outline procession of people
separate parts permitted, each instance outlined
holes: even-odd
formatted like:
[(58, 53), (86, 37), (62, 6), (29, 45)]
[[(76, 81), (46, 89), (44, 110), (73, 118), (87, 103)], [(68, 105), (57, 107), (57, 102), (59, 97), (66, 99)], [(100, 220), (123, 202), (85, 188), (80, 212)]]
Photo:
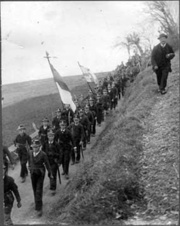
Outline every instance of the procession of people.
[[(39, 129), (37, 138), (33, 139), (26, 133), (26, 129), (24, 125), (20, 124), (17, 129), (18, 133), (14, 140), (14, 144), (20, 161), (20, 175), (22, 184), (26, 182), (26, 177), (30, 175), (35, 205), (35, 209), (37, 212), (37, 216), (42, 216), (43, 210), (43, 186), (46, 170), (47, 170), (50, 183), (49, 189), (51, 190), (52, 195), (56, 195), (57, 181), (58, 177), (61, 184), (61, 178), (59, 169), (62, 165), (62, 174), (67, 181), (70, 177), (69, 172), (69, 166), (80, 163), (84, 157), (84, 152), (89, 144), (91, 143), (91, 138), (96, 136), (96, 127), (101, 127), (102, 123), (106, 121), (107, 117), (111, 117), (112, 113), (117, 107), (120, 99), (124, 96), (127, 85), (132, 82), (140, 70), (138, 62), (129, 62), (125, 65), (122, 63), (114, 73), (110, 73), (104, 78), (100, 80), (92, 90), (90, 85), (89, 87), (88, 94), (85, 98), (82, 93), (78, 98), (74, 97), (74, 102), (76, 106), (74, 113), (69, 104), (64, 104), (63, 108), (57, 107), (56, 115), (53, 119), (52, 122), (46, 117), (42, 119), (42, 124)], [(166, 93), (165, 89), (167, 82), (167, 78), (168, 74), (171, 70), (170, 65), (170, 60), (174, 57), (174, 53), (171, 47), (166, 42), (167, 35), (160, 35), (159, 39), (161, 44), (156, 47), (152, 53), (152, 66), (157, 75), (157, 81), (161, 95)], [(8, 163), (9, 161), (14, 168), (14, 162), (9, 152), (7, 147), (3, 146), (3, 151), (4, 155), (3, 159), (4, 185), (4, 203), (5, 225), (12, 225), (11, 216), (10, 216), (14, 200), (13, 192), (17, 200), (17, 204), (20, 209), (21, 205), (21, 200), (18, 188), (13, 179), (8, 176)], [(161, 62), (158, 57), (161, 52), (162, 57)]]

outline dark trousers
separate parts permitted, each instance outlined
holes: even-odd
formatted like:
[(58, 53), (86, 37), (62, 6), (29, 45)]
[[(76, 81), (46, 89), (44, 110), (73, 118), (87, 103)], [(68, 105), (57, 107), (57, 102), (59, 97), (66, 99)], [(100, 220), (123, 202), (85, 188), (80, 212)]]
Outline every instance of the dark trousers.
[(23, 160), (22, 163), (20, 160), (21, 168), (20, 173), (20, 177), (24, 178), (25, 177), (28, 175), (27, 164), (26, 166), (27, 163), (28, 162)]
[(164, 90), (167, 85), (167, 81), (169, 70), (169, 68), (167, 67), (165, 68), (160, 68), (154, 72), (156, 72), (157, 79), (157, 83), (160, 89), (160, 90)]
[(101, 124), (101, 123), (103, 120), (103, 112), (99, 111), (101, 112), (98, 112), (97, 117), (97, 123), (100, 124)]
[(115, 110), (115, 100), (111, 101), (111, 105), (110, 108), (112, 111), (113, 107)]
[(115, 109), (118, 103), (118, 98), (115, 98), (114, 103), (114, 107)]
[(73, 148), (72, 152), (72, 162), (79, 161), (80, 161), (80, 148), (81, 148), (79, 144), (80, 141), (78, 139), (76, 142), (75, 140), (75, 145), (77, 148), (76, 152), (77, 150), (76, 154)]
[(58, 164), (56, 163), (52, 164), (50, 164), (53, 178), (50, 178), (50, 190), (56, 190), (57, 182), (57, 178)]
[(83, 143), (83, 147), (86, 148), (87, 140), (88, 130), (84, 129), (84, 134)]
[(43, 192), (43, 186), (45, 174), (45, 171), (44, 173), (40, 172), (40, 171), (39, 169), (38, 173), (32, 173), (31, 175), (31, 179), (34, 196), (35, 204), (35, 210), (42, 210), (42, 206), (43, 204), (42, 200)]
[(69, 174), (69, 170), (70, 156), (70, 151), (68, 152), (63, 153), (62, 158), (62, 167), (65, 174), (68, 175)]
[(95, 135), (96, 133), (96, 119), (94, 119), (94, 122), (92, 126), (91, 133)]

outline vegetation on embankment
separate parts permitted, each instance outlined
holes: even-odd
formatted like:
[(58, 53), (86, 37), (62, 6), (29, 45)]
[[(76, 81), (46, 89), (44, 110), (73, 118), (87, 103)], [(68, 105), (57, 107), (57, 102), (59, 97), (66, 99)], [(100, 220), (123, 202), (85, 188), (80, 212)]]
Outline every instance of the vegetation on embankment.
[(121, 219), (125, 219), (134, 214), (138, 207), (138, 203), (144, 204), (144, 192), (143, 187), (140, 183), (140, 175), (141, 167), (139, 163), (143, 154), (142, 139), (145, 127), (143, 121), (149, 114), (157, 99), (157, 95), (156, 91), (157, 87), (151, 68), (137, 75), (136, 81), (127, 88), (124, 100), (118, 108), (108, 119), (106, 123), (107, 125), (89, 154), (89, 159), (81, 164), (76, 174), (68, 184), (64, 190), (57, 198), (57, 202), (53, 209), (48, 215), (52, 220), (57, 219), (55, 224), (63, 220), (66, 222), (81, 223), (105, 223), (106, 220)]

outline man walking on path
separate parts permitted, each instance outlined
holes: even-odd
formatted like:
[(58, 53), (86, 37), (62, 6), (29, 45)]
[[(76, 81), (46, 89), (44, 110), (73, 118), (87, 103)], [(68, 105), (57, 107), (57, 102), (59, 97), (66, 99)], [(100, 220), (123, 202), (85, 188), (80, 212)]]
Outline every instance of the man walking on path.
[(151, 56), (151, 60), (153, 69), (156, 74), (157, 78), (157, 83), (159, 87), (158, 91), (162, 93), (160, 94), (164, 94), (168, 91), (165, 90), (167, 83), (168, 73), (172, 71), (171, 69), (171, 65), (170, 60), (175, 56), (174, 52), (172, 48), (167, 42), (167, 40), (168, 36), (165, 34), (160, 34), (159, 38), (158, 38), (160, 41), (160, 43), (154, 47)]
[(22, 179), (22, 181), (20, 182), (24, 183), (28, 174), (27, 166), (26, 166), (28, 159), (28, 153), (30, 146), (32, 142), (32, 140), (30, 136), (25, 133), (25, 127), (22, 125), (18, 125), (20, 126), (16, 129), (20, 132), (19, 133), (15, 139), (14, 141), (14, 145), (17, 147), (17, 151), (20, 161), (21, 167), (20, 176)]
[(35, 205), (35, 210), (37, 211), (37, 215), (40, 216), (42, 215), (42, 211), (43, 203), (42, 199), (43, 195), (43, 186), (45, 175), (45, 165), (48, 171), (48, 176), (49, 178), (53, 178), (51, 169), (48, 158), (45, 152), (42, 151), (40, 147), (41, 147), (41, 144), (39, 140), (37, 139), (35, 139), (32, 145), (33, 150), (30, 151), (29, 158), (29, 170), (30, 170), (32, 186), (34, 195)]
[(7, 166), (3, 165), (3, 175), (4, 193), (4, 206), (3, 204), (4, 212), (4, 225), (13, 225), (13, 223), (11, 219), (11, 212), (13, 207), (14, 201), (14, 196), (16, 197), (17, 203), (17, 207), (20, 208), (21, 206), (21, 198), (19, 193), (18, 188), (13, 178), (7, 175)]

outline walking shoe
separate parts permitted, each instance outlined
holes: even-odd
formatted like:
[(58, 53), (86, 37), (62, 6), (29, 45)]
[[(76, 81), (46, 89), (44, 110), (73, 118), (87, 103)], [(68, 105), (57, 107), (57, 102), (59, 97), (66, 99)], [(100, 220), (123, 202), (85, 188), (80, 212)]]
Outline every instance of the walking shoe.
[(52, 192), (51, 190), (51, 194), (53, 197), (56, 193), (56, 191), (54, 189)]
[(75, 163), (76, 162), (72, 162), (71, 165), (74, 165)]
[(167, 93), (167, 91), (165, 90), (161, 90), (161, 93), (162, 95)]
[(23, 183), (27, 180), (26, 179), (25, 177), (21, 179), (21, 183)]
[(37, 210), (37, 216), (40, 217), (42, 216), (42, 210)]
[(75, 163), (77, 164), (81, 161), (76, 160)]
[(62, 171), (62, 175), (65, 175), (64, 171), (63, 173)]
[(69, 180), (67, 179), (69, 179), (69, 176), (67, 175), (65, 175), (65, 179)]

